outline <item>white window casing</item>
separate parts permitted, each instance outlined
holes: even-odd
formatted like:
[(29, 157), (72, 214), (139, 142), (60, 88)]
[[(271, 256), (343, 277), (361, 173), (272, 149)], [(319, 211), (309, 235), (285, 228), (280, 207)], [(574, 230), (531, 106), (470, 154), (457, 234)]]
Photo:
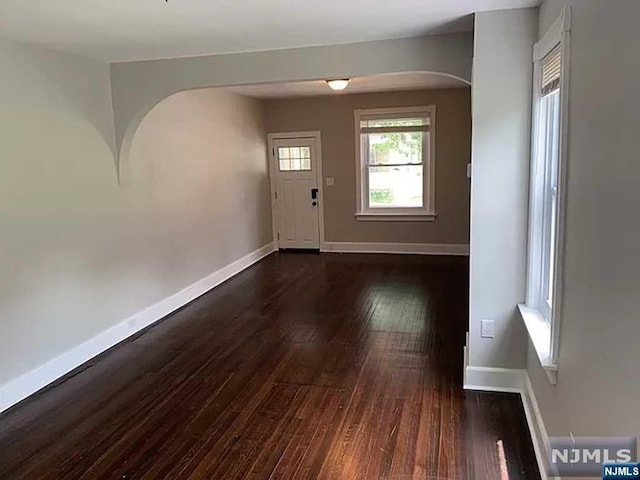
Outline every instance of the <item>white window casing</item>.
[(541, 364), (552, 384), (556, 381), (562, 307), (564, 236), (565, 204), (568, 148), (568, 115), (570, 47), (570, 9), (565, 9), (550, 29), (533, 48), (534, 73), (533, 84), (529, 227), (526, 303), (518, 306)]
[[(435, 148), (436, 106), (425, 106), (423, 107), (410, 107), (361, 109), (354, 112), (355, 125), (356, 191), (356, 218), (361, 221), (435, 221)], [(369, 186), (370, 170), (382, 167), (417, 167), (422, 166), (422, 196), (421, 205), (370, 205), (370, 193)], [(400, 164), (372, 163), (369, 157), (370, 153), (369, 143), (371, 135), (390, 133), (417, 133), (422, 132), (422, 142), (421, 163), (408, 162)], [(404, 126), (384, 126), (385, 119), (392, 123), (392, 120), (416, 120)]]

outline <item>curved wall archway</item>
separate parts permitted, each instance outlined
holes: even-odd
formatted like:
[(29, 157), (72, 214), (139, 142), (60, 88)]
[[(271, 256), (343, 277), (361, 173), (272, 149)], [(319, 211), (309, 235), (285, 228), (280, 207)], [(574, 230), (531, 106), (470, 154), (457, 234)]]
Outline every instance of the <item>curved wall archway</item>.
[(473, 36), (469, 33), (463, 33), (351, 44), (248, 53), (172, 59), (112, 64), (110, 70), (116, 142), (118, 178), (120, 182), (126, 182), (128, 157), (132, 141), (139, 125), (150, 110), (164, 99), (178, 92), (202, 88), (232, 86), (291, 81), (302, 81), (346, 76), (351, 77), (404, 72), (434, 72), (455, 77), (470, 84), (473, 47)]

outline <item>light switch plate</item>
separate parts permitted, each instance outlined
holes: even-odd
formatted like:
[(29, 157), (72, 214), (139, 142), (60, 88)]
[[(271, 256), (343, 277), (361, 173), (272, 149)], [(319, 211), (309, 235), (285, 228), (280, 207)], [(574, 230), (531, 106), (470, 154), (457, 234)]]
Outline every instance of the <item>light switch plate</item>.
[(332, 177), (326, 177), (326, 186), (334, 186), (334, 178)]

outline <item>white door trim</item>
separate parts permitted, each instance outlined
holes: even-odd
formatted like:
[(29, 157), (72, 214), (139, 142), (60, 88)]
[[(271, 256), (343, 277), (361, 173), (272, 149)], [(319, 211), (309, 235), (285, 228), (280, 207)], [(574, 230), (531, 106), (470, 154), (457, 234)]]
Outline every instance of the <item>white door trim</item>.
[(318, 180), (317, 184), (319, 191), (319, 222), (320, 250), (323, 251), (325, 247), (324, 208), (325, 198), (323, 189), (324, 183), (321, 142), (321, 131), (303, 131), (301, 132), (267, 133), (270, 184), (272, 221), (273, 242), (276, 250), (279, 248), (279, 242), (277, 237), (278, 227), (277, 222), (275, 198), (276, 186), (276, 175), (277, 175), (274, 151), (274, 141), (280, 139), (313, 138), (316, 146), (316, 160)]

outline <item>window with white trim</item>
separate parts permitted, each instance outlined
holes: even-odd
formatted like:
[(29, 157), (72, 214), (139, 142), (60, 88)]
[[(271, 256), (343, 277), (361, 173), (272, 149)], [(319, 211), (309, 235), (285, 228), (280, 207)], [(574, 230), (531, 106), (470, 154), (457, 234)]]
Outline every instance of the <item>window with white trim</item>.
[(551, 28), (534, 47), (533, 117), (532, 128), (527, 285), (526, 304), (519, 307), (539, 359), (550, 380), (554, 383), (558, 357), (561, 290), (562, 245), (564, 218), (564, 186), (566, 182), (567, 122), (565, 110), (568, 96), (569, 16), (564, 11)]
[(531, 220), (532, 233), (531, 245), (536, 251), (530, 252), (536, 256), (540, 266), (530, 277), (532, 290), (531, 306), (537, 309), (549, 323), (552, 318), (556, 254), (557, 249), (559, 174), (561, 98), (560, 89), (562, 55), (558, 45), (539, 62), (540, 80), (536, 86), (535, 100), (536, 118), (532, 175), (533, 194), (531, 199), (533, 216)]
[(394, 108), (356, 110), (355, 115), (358, 205), (357, 215), (360, 219), (394, 217), (413, 217), (417, 219), (432, 219), (434, 215), (434, 169), (435, 163), (434, 152), (435, 106), (422, 107)]

